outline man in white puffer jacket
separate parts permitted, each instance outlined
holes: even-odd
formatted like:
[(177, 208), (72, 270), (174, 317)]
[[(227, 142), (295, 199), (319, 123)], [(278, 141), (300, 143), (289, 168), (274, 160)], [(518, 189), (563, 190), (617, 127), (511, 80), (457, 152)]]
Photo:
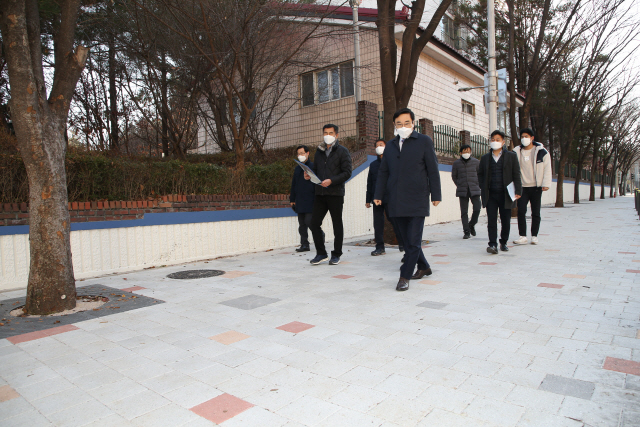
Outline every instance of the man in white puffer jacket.
[(520, 166), (522, 185), (522, 196), (517, 202), (518, 216), (519, 239), (515, 240), (514, 244), (528, 244), (526, 220), (527, 204), (531, 203), (531, 244), (537, 244), (541, 218), (540, 213), (542, 192), (549, 190), (552, 180), (552, 175), (550, 155), (541, 143), (534, 141), (534, 132), (528, 128), (520, 130), (521, 144), (512, 150), (517, 154)]

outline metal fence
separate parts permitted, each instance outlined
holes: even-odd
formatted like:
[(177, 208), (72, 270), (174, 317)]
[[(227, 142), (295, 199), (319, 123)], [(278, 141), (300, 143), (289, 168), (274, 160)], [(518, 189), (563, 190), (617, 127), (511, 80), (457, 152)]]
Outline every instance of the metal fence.
[[(577, 170), (577, 166), (566, 163), (564, 169), (564, 176), (567, 178), (576, 178)], [(582, 169), (580, 173), (580, 179), (583, 181), (591, 181), (592, 170)], [(600, 183), (602, 179), (602, 174), (599, 172), (595, 172), (595, 182)], [(611, 178), (608, 173), (604, 178), (605, 184), (610, 184)], [(555, 166), (554, 170), (556, 174), (559, 167), (559, 160), (554, 161)]]
[(439, 153), (453, 156), (457, 156), (459, 152), (459, 148), (461, 144), (459, 131), (447, 125), (439, 125), (434, 127), (434, 144), (436, 152)]
[(480, 158), (484, 154), (488, 152), (490, 147), (488, 138), (484, 137), (480, 135), (474, 135), (470, 137), (471, 141), (472, 155), (477, 158)]

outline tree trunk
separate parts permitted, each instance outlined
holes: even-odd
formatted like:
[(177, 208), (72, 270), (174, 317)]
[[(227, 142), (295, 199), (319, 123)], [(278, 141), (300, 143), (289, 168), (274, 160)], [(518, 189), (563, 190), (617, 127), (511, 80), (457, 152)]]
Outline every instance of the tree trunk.
[(43, 70), (41, 45), (40, 18), (37, 0), (3, 0), (0, 4), (0, 24), (8, 69), (11, 94), (10, 107), (19, 150), (26, 169), (29, 186), (29, 225), (30, 265), (25, 312), (29, 314), (48, 314), (74, 308), (76, 303), (76, 294), (70, 245), (70, 223), (66, 182), (65, 159), (67, 146), (65, 140), (66, 123), (71, 98), (87, 58), (88, 49), (82, 46), (73, 51), (76, 25), (79, 8), (79, 0), (60, 1), (59, 25), (54, 36), (55, 69), (50, 94), (48, 99)]
[[(108, 36), (108, 68), (109, 90), (110, 134), (110, 150), (119, 151), (119, 133), (118, 122), (117, 99), (116, 72), (116, 67), (117, 67), (115, 55), (116, 54), (115, 39), (113, 32), (110, 29)], [(112, 17), (112, 7), (111, 2), (108, 2), (107, 7), (107, 12), (109, 17)]]
[(590, 187), (590, 192), (589, 201), (595, 201), (595, 192), (596, 176), (597, 158), (598, 160), (597, 151), (594, 144), (594, 148), (592, 158), (591, 168)]
[(579, 188), (581, 180), (581, 175), (582, 167), (583, 163), (582, 160), (579, 160), (576, 167), (576, 176), (574, 182), (574, 203), (579, 205), (580, 201), (580, 193)]
[(513, 145), (515, 146), (515, 140), (519, 138), (516, 120), (516, 110), (517, 110), (515, 81), (516, 81), (516, 73), (514, 60), (515, 52), (515, 30), (513, 24), (515, 20), (514, 15), (514, 0), (507, 0), (507, 4), (509, 11), (509, 21), (512, 25), (509, 25), (509, 41), (508, 62), (509, 84), (508, 82), (509, 98), (509, 118)]
[(382, 91), (383, 95), (384, 127), (384, 139), (389, 140), (393, 138), (394, 134), (394, 127), (392, 117), (396, 110), (395, 82), (396, 76), (397, 54), (397, 48), (394, 31), (394, 21), (388, 17), (390, 13), (395, 14), (395, 2), (385, 1), (378, 0), (378, 7), (379, 13), (376, 23), (378, 27), (379, 36), (380, 66)]
[(559, 160), (559, 165), (557, 173), (557, 181), (556, 200), (555, 207), (564, 207), (563, 194), (564, 172), (564, 167), (566, 163), (566, 159), (561, 156)]

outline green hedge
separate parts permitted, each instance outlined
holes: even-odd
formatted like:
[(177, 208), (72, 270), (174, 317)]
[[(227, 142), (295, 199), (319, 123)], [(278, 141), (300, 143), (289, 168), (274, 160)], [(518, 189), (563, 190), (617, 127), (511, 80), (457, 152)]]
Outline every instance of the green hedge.
[[(228, 165), (233, 164), (233, 155), (229, 153), (202, 156), (190, 155), (185, 161), (150, 158), (133, 158), (78, 151), (68, 153), (66, 163), (69, 201), (128, 200), (144, 200), (170, 194), (202, 195), (211, 194), (288, 194), (294, 167), (295, 146), (268, 151), (263, 156), (248, 156), (248, 164), (244, 171), (237, 171)], [(28, 202), (28, 185), (25, 167), (18, 154), (0, 154), (0, 203)], [(355, 148), (355, 139), (349, 138), (342, 142), (353, 152)], [(316, 147), (310, 147), (312, 159)]]

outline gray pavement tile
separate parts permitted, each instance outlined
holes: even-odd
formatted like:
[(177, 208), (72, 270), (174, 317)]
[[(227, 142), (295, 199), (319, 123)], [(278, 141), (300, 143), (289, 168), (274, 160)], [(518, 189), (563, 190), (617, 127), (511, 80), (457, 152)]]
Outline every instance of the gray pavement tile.
[(220, 303), (228, 306), (245, 310), (250, 310), (261, 307), (280, 301), (280, 299), (274, 298), (265, 297), (256, 295), (248, 295), (241, 297), (230, 300), (224, 301)]
[(575, 397), (583, 399), (591, 399), (595, 388), (594, 383), (571, 378), (567, 378), (551, 374), (547, 374), (538, 389), (552, 392), (558, 394)]
[(435, 309), (441, 309), (447, 306), (449, 304), (447, 303), (438, 302), (432, 301), (425, 301), (417, 305), (420, 307), (430, 308)]

